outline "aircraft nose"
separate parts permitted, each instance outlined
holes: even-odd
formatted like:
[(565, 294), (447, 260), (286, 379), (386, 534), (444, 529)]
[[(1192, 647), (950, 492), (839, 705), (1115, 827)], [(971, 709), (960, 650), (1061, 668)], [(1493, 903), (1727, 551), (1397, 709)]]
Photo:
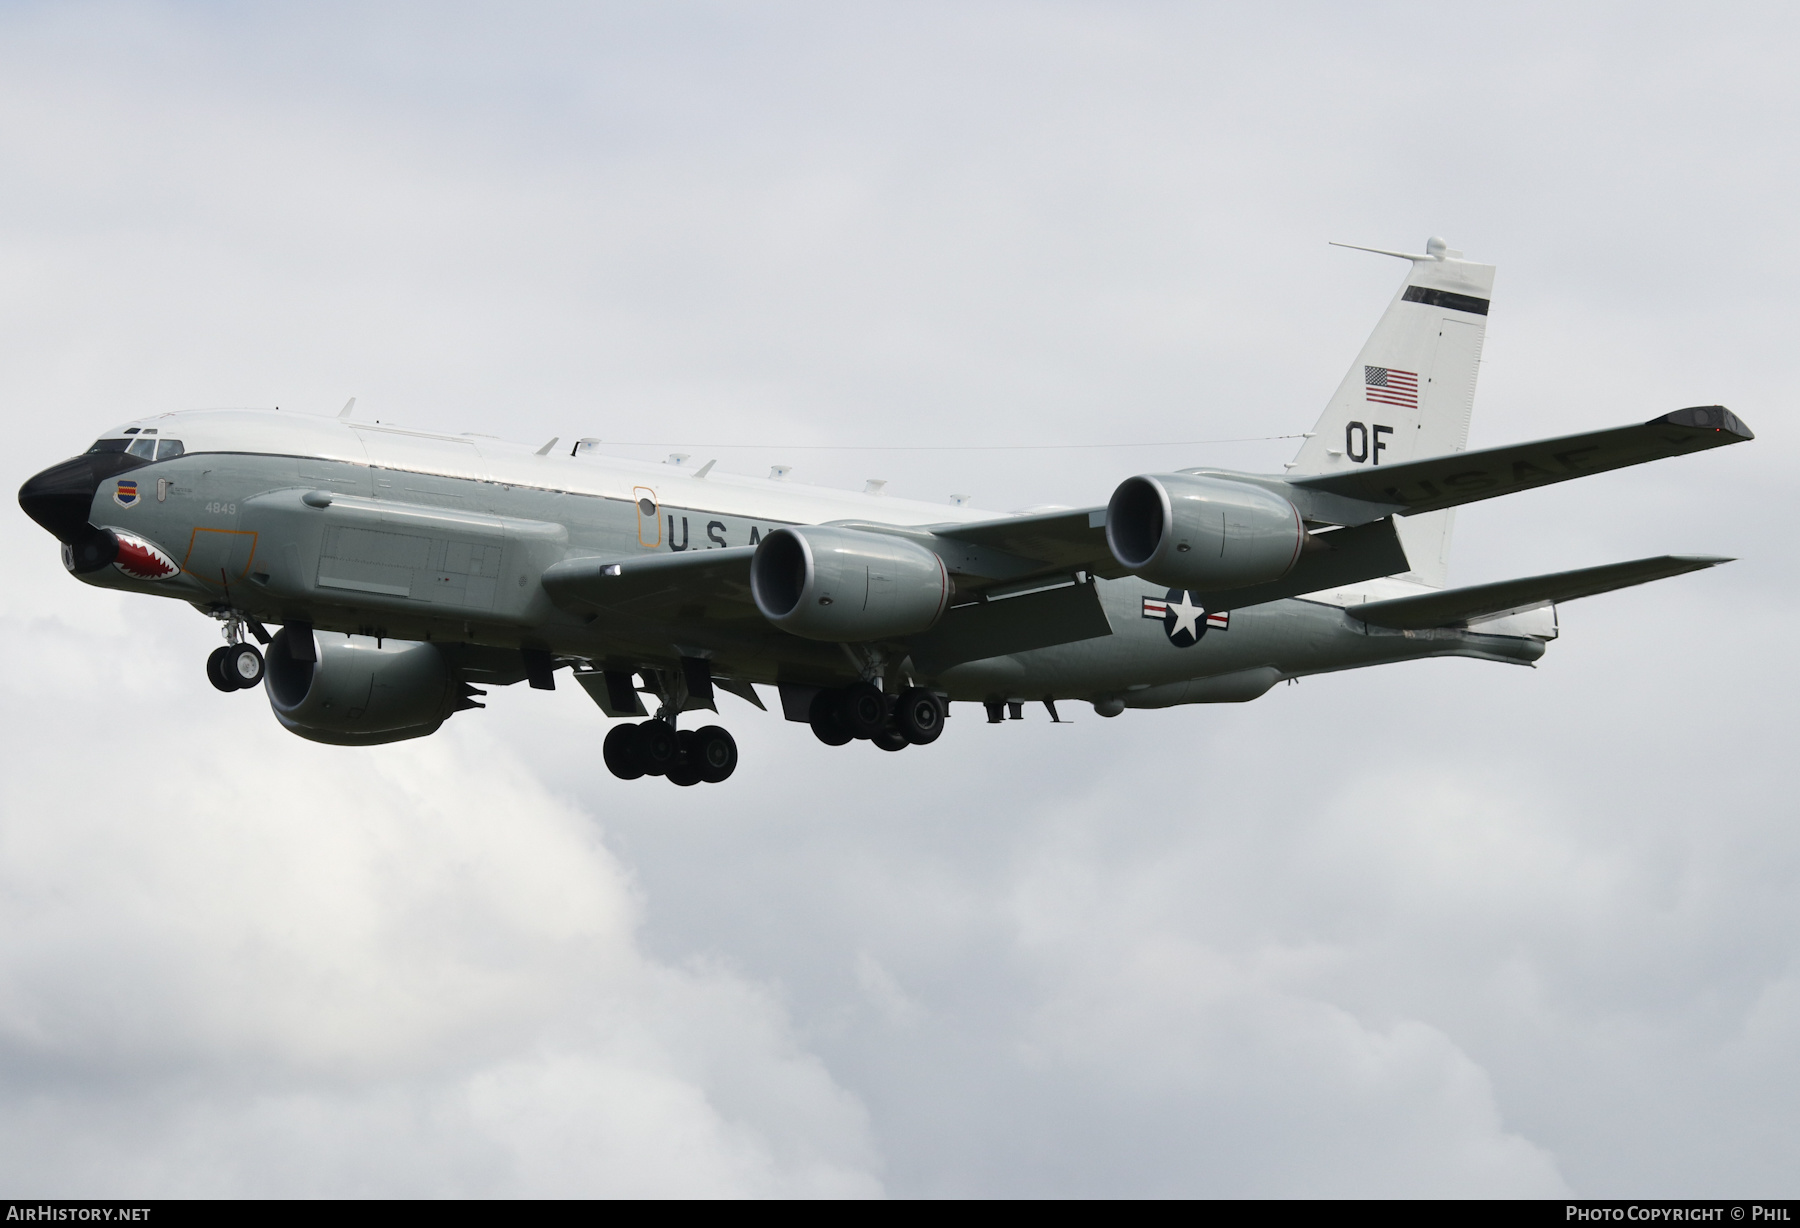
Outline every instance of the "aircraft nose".
[(30, 478), (19, 490), (19, 504), (27, 515), (63, 542), (72, 544), (89, 530), (88, 518), (92, 502), (102, 480), (88, 456), (80, 456), (51, 467)]
[(112, 533), (93, 526), (88, 519), (91, 506), (102, 482), (119, 473), (144, 465), (145, 460), (122, 453), (86, 453), (40, 472), (19, 488), (19, 503), (25, 513), (69, 547), (68, 564), (79, 574), (105, 567), (117, 554), (118, 542)]

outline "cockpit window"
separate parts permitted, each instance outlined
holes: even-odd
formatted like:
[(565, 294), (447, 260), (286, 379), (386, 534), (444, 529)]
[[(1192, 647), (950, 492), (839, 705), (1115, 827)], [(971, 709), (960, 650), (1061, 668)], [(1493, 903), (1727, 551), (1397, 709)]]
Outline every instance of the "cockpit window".
[(166, 438), (159, 440), (152, 434), (141, 434), (135, 438), (115, 438), (98, 440), (88, 449), (89, 453), (114, 453), (125, 452), (148, 461), (173, 459), (184, 454), (184, 447), (182, 441)]

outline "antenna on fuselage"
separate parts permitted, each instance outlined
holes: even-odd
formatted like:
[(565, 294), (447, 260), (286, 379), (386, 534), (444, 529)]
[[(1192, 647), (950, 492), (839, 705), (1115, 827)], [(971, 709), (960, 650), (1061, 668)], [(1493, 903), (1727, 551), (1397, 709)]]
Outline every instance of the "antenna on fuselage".
[(356, 397), (351, 397), (346, 403), (337, 416), (341, 420), (346, 420), (350, 418), (354, 409), (356, 402)]
[(557, 437), (552, 437), (548, 442), (536, 451), (535, 455), (542, 456), (547, 456), (559, 441)]

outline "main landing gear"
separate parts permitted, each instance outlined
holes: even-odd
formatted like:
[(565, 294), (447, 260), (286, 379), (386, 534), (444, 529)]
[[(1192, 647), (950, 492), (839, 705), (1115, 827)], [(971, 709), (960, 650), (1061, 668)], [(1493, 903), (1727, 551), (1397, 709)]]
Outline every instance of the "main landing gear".
[(224, 645), (214, 650), (207, 659), (206, 673), (213, 686), (222, 692), (227, 692), (252, 688), (261, 683), (264, 675), (264, 658), (255, 645), (239, 643)]
[(607, 767), (618, 779), (631, 780), (647, 775), (662, 776), (679, 786), (722, 782), (732, 774), (738, 762), (738, 751), (731, 733), (719, 726), (706, 726), (694, 731), (678, 731), (665, 720), (653, 719), (639, 723), (614, 725), (603, 743), (603, 757)]
[(942, 697), (922, 687), (908, 687), (895, 696), (888, 696), (872, 683), (860, 682), (845, 688), (819, 690), (812, 702), (808, 718), (816, 737), (827, 745), (838, 746), (857, 739), (867, 740), (885, 751), (899, 751), (910, 745), (928, 745), (941, 735), (948, 708)]

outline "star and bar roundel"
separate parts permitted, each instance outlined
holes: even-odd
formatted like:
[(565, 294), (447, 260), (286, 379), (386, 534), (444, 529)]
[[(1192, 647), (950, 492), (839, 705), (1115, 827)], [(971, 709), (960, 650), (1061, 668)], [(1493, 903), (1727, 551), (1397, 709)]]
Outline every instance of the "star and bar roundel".
[(1226, 630), (1229, 626), (1229, 611), (1209, 614), (1191, 591), (1171, 589), (1162, 597), (1145, 596), (1142, 600), (1142, 618), (1161, 621), (1169, 641), (1176, 647), (1185, 648), (1196, 644), (1209, 629)]

